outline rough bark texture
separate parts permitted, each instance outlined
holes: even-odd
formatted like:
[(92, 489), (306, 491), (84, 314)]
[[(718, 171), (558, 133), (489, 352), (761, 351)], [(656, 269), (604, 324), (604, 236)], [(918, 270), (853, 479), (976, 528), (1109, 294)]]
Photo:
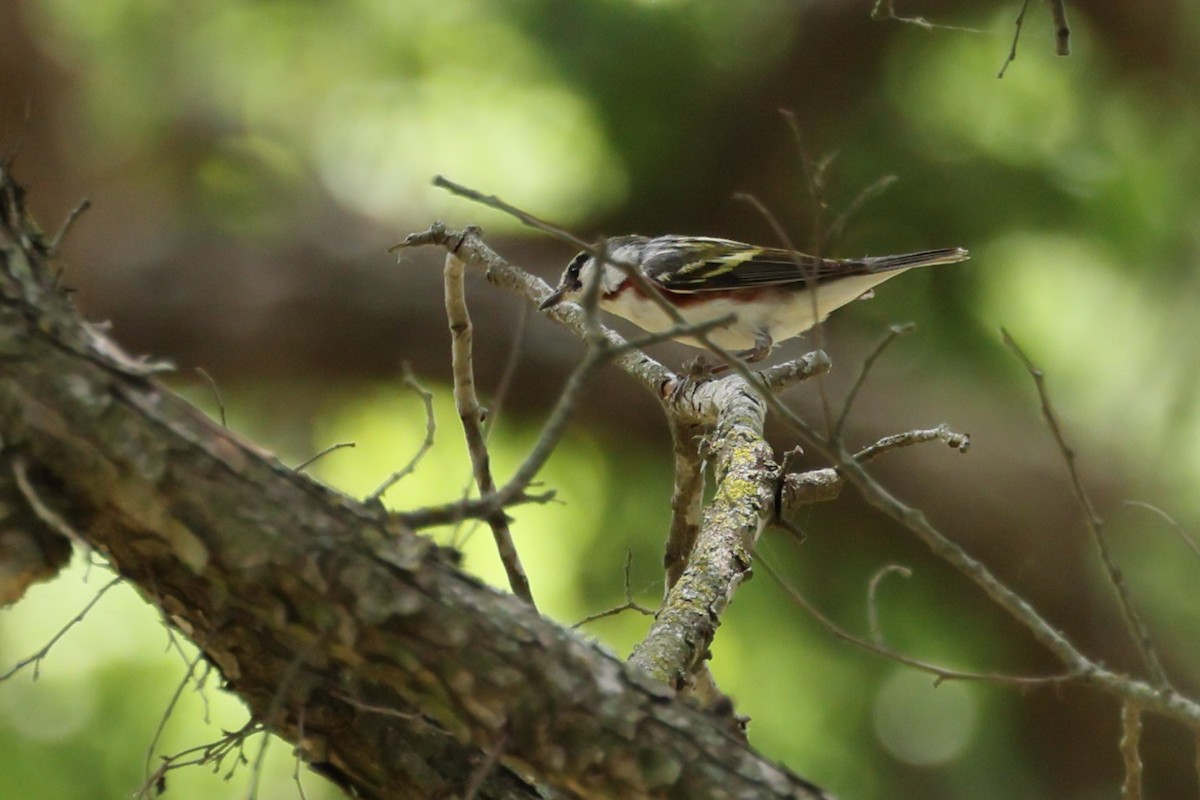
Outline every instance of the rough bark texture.
[(739, 585), (750, 574), (751, 550), (774, 508), (774, 488), (780, 475), (771, 450), (762, 437), (765, 403), (742, 382), (720, 381), (703, 384), (692, 395), (720, 393), (720, 399), (709, 399), (707, 405), (721, 409), (713, 436), (716, 490), (713, 500), (704, 508), (703, 517), (683, 573), (671, 589), (649, 632), (631, 656), (631, 662), (661, 680), (682, 687), (707, 655), (722, 614)]
[[(19, 189), (0, 172), (0, 495), (22, 501), (21, 516), (45, 536), (62, 537), (64, 525), (91, 544), (177, 628), (197, 643), (259, 720), (294, 743), (314, 767), (363, 798), (444, 797), (461, 793), (489, 752), (502, 755), (477, 795), (495, 799), (540, 796), (516, 771), (556, 789), (540, 789), (541, 797), (564, 791), (584, 797), (815, 798), (820, 790), (748, 750), (716, 721), (675, 698), (668, 689), (542, 617), (515, 598), (493, 591), (455, 569), (455, 555), (389, 521), (384, 514), (293, 472), (161, 388), (145, 365), (120, 353), (102, 334), (81, 324), (44, 262), (49, 248), (21, 212)], [(27, 476), (25, 491), (15, 483), (19, 469)]]

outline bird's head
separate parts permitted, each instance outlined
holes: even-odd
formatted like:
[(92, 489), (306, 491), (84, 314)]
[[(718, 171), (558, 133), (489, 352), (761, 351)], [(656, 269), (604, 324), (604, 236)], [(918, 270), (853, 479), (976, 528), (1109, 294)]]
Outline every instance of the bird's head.
[[(635, 235), (610, 238), (607, 242), (600, 287), (601, 299), (617, 290), (628, 276), (625, 270), (610, 262), (618, 262), (628, 265), (637, 265), (641, 263), (642, 250), (647, 238)], [(582, 297), (586, 286), (592, 280), (597, 268), (597, 259), (586, 250), (577, 254), (567, 265), (556, 288), (539, 305), (539, 311), (551, 308), (565, 301), (575, 301)]]

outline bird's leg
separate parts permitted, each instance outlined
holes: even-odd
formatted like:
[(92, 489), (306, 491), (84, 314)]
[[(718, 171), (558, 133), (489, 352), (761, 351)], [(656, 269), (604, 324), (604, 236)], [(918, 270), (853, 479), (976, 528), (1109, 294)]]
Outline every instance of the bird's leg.
[(711, 378), (728, 368), (725, 364), (710, 362), (702, 356), (697, 357), (685, 363), (683, 370), (686, 378), (694, 382), (702, 382)]
[[(726, 364), (708, 362), (703, 356), (699, 356), (684, 366), (687, 379), (692, 382), (702, 382), (725, 372), (729, 368)], [(753, 348), (735, 353), (736, 357), (750, 363), (761, 361), (769, 354), (774, 344), (773, 339), (766, 330), (759, 330), (755, 336), (755, 344)]]
[(773, 340), (769, 333), (765, 330), (758, 330), (755, 335), (755, 343), (753, 348), (736, 353), (735, 355), (747, 362), (752, 363), (760, 361), (766, 357), (770, 352), (773, 346)]

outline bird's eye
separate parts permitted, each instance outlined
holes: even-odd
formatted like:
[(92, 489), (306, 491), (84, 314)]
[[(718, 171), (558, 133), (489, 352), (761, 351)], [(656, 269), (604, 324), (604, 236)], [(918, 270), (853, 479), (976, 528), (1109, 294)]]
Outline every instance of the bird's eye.
[(586, 250), (576, 255), (569, 264), (567, 268), (567, 274), (573, 278), (578, 278), (582, 268), (588, 257)]
[(579, 289), (582, 285), (580, 278), (581, 271), (589, 256), (586, 251), (576, 255), (569, 264), (566, 270), (565, 277), (572, 289)]

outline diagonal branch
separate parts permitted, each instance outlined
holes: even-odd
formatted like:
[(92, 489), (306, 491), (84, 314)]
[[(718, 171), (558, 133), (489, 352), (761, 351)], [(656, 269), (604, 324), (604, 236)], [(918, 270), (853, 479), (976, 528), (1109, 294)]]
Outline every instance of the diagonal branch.
[(1073, 491), (1089, 531), (1097, 547), (1098, 554), (1117, 596), (1124, 621), (1143, 662), (1148, 669), (1153, 680), (1161, 689), (1168, 689), (1170, 684), (1147, 627), (1136, 610), (1123, 574), (1110, 553), (1103, 521), (1095, 509), (1079, 475), (1074, 452), (1067, 442), (1052, 405), (1045, 384), (1044, 373), (1032, 362), (1007, 331), (1002, 329), (1004, 342), (1033, 378), (1040, 399), (1042, 414), (1048, 425), (1066, 465)]
[(1024, 688), (1049, 685), (1060, 685), (1075, 680), (1078, 676), (1072, 673), (1042, 676), (1019, 676), (1000, 673), (979, 673), (954, 670), (909, 656), (888, 646), (873, 634), (871, 639), (859, 636), (848, 631), (817, 608), (784, 579), (769, 561), (758, 555), (758, 563), (767, 573), (787, 594), (790, 600), (836, 638), (863, 650), (935, 676), (935, 683), (950, 680), (977, 681), (1018, 686)]

